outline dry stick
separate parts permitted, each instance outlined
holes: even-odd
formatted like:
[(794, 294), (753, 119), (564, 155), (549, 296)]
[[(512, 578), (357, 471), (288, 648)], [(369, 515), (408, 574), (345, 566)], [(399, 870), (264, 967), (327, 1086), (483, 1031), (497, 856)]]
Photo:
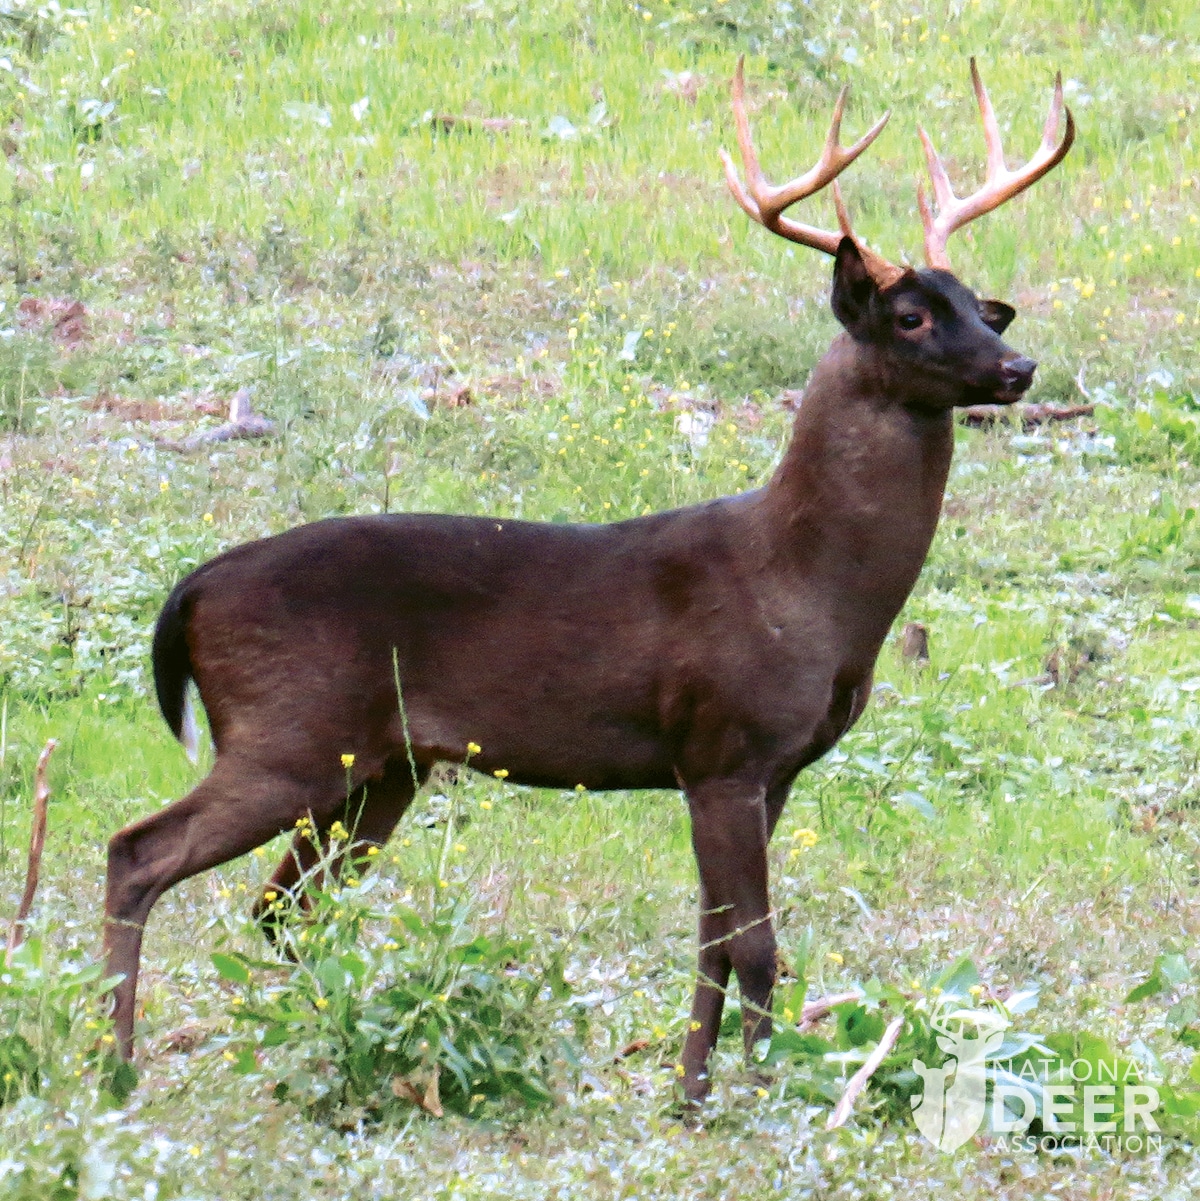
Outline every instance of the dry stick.
[(44, 847), (47, 819), (47, 810), (50, 793), (46, 776), (49, 759), (57, 745), (56, 739), (49, 739), (40, 753), (35, 770), (34, 811), (27, 865), (25, 887), (16, 916), (10, 928), (5, 956), (5, 967), (10, 966), (15, 952), (23, 940), (25, 924), (31, 911), (39, 880), (40, 864)]
[(215, 429), (196, 433), (180, 441), (171, 440), (152, 434), (152, 439), (159, 447), (178, 453), (192, 453), (210, 444), (223, 442), (239, 438), (256, 438), (273, 436), (277, 431), (276, 423), (252, 411), (250, 390), (240, 387), (231, 398), (229, 421)]
[(479, 129), (494, 133), (507, 132), (513, 128), (527, 126), (529, 121), (523, 119), (510, 117), (481, 117), (445, 113), (429, 116), (429, 124), (446, 132), (459, 128), (469, 132)]
[(439, 1068), (435, 1065), (433, 1073), (423, 1093), (410, 1081), (397, 1076), (392, 1081), (392, 1093), (398, 1098), (409, 1101), (434, 1117), (441, 1118), (445, 1113), (440, 1099), (439, 1080)]
[(1061, 407), (1039, 403), (1029, 403), (1010, 409), (1006, 407), (986, 404), (969, 406), (961, 410), (963, 422), (969, 426), (990, 426), (1015, 417), (1020, 428), (1026, 431), (1048, 423), (1066, 421), (1093, 415), (1095, 408), (1094, 403)]
[(826, 1123), (826, 1131), (838, 1129), (845, 1124), (849, 1117), (856, 1099), (897, 1041), (905, 1020), (903, 1015), (899, 1015), (890, 1023), (876, 1048), (850, 1080), (841, 1098)]
[(863, 995), (860, 991), (850, 991), (804, 1002), (797, 1026), (803, 1032), (810, 1030), (836, 1007), (846, 1003), (860, 1001)]

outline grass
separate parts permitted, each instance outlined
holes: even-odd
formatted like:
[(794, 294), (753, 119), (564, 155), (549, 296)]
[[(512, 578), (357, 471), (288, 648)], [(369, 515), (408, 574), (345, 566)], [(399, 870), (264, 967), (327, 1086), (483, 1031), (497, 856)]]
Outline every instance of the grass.
[[(766, 479), (788, 432), (783, 390), (799, 387), (833, 334), (826, 261), (752, 227), (724, 192), (715, 150), (731, 141), (726, 80), (742, 52), (766, 170), (779, 176), (814, 159), (837, 88), (851, 82), (850, 133), (892, 108), (890, 128), (844, 181), (858, 231), (889, 255), (918, 252), (916, 123), (923, 122), (962, 183), (978, 179), (983, 155), (965, 61), (978, 54), (1014, 161), (1034, 148), (1056, 68), (1079, 123), (1078, 145), (1054, 176), (950, 245), (963, 280), (1020, 308), (1009, 341), (1040, 361), (1035, 400), (1100, 402), (1095, 422), (1038, 433), (962, 430), (942, 528), (906, 616), (930, 627), (933, 668), (917, 673), (886, 648), (872, 708), (852, 735), (797, 783), (771, 856), (784, 957), (807, 953), (813, 993), (877, 978), (903, 987), (971, 954), (989, 989), (1039, 987), (1036, 1023), (1151, 1051), (1178, 1082), (1192, 1069), (1187, 983), (1134, 1005), (1123, 1000), (1164, 952), (1192, 952), (1200, 922), (1197, 853), (1200, 405), (1196, 15), (1184, 5), (960, 3), (924, 16), (900, 4), (398, 4), (15, 5), (0, 13), (0, 211), (0, 914), (14, 911), (22, 883), (33, 762), (45, 737), (57, 736), (50, 837), (36, 917), (50, 971), (97, 953), (105, 839), (120, 825), (182, 794), (196, 777), (154, 712), (146, 670), (150, 625), (172, 581), (225, 546), (331, 513), (410, 509), (601, 521), (736, 491)], [(675, 794), (548, 795), (466, 775), (433, 786), (464, 818), (445, 865), (453, 894), (474, 900), (479, 928), (570, 948), (565, 975), (591, 1015), (582, 1068), (563, 1073), (557, 1105), (528, 1118), (317, 1122), (230, 1065), (230, 988), (208, 956), (264, 953), (244, 914), (278, 847), (184, 884), (156, 909), (145, 948), (143, 1080), (126, 1107), (112, 1111), (86, 1068), (86, 1028), (64, 1041), (54, 1086), (0, 1109), (0, 1197), (876, 1197), (949, 1191), (964, 1197), (1191, 1197), (1197, 1186), (1193, 1146), (1174, 1138), (1153, 1156), (1002, 1155), (985, 1145), (943, 1157), (903, 1122), (865, 1113), (841, 1135), (781, 1090), (759, 1099), (726, 1039), (711, 1121), (692, 1135), (669, 1115), (691, 980), (695, 889), (684, 807)], [(373, 897), (383, 907), (421, 900), (443, 849), (443, 810), (432, 802), (402, 825)], [(181, 456), (160, 444), (212, 425), (240, 386), (279, 435)], [(513, 118), (504, 131), (431, 123), (429, 115)], [(716, 417), (707, 445), (687, 436), (682, 413)], [(643, 1038), (647, 1049), (614, 1067), (613, 1054)], [(71, 301), (85, 306), (81, 332), (64, 323)], [(1059, 687), (1039, 682), (1057, 651)]]

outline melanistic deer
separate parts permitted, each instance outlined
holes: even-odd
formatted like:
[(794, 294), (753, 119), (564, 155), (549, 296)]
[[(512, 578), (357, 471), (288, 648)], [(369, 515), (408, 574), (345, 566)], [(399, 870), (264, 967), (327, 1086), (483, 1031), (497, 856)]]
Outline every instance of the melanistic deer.
[[(121, 1054), (132, 1055), (136, 981), (144, 923), (155, 901), (175, 883), (246, 853), (310, 817), (326, 847), (335, 821), (354, 828), (354, 856), (384, 843), (436, 762), (463, 763), (520, 784), (573, 789), (680, 789), (687, 795), (700, 882), (699, 973), (683, 1058), (685, 1096), (701, 1101), (731, 971), (739, 978), (747, 1048), (768, 1034), (777, 954), (768, 895), (767, 846), (795, 777), (850, 730), (868, 702), (875, 659), (923, 564), (938, 522), (952, 449), (954, 406), (1014, 402), (1029, 388), (1036, 365), (1000, 340), (1014, 313), (1006, 304), (980, 300), (949, 272), (944, 246), (950, 232), (1021, 191), (1062, 160), (1073, 140), (1073, 121), (1055, 144), (1064, 99), (1058, 80), (1040, 151), (1019, 173), (1005, 170), (995, 115), (971, 62), (989, 152), (987, 182), (961, 201), (922, 131), (938, 213), (920, 193), (928, 270), (893, 265), (856, 241), (834, 184), (841, 234), (814, 229), (783, 216), (785, 208), (825, 187), (879, 135), (887, 116), (847, 151), (838, 144), (843, 91), (820, 159), (810, 171), (779, 189), (765, 183), (750, 139), (739, 60), (732, 95), (746, 184), (723, 152), (730, 189), (748, 214), (776, 234), (835, 256), (831, 307), (844, 329), (811, 375), (784, 458), (765, 488), (606, 526), (419, 514), (332, 518), (232, 549), (197, 569), (173, 588), (154, 630), (153, 667), (159, 704), (173, 733), (188, 739), (192, 680), (209, 717), (216, 756), (211, 773), (182, 800), (118, 832), (109, 844), (105, 930), (110, 971), (123, 977), (115, 992), (115, 1030)], [(318, 849), (302, 834), (282, 859), (268, 890), (286, 893), (319, 859)]]

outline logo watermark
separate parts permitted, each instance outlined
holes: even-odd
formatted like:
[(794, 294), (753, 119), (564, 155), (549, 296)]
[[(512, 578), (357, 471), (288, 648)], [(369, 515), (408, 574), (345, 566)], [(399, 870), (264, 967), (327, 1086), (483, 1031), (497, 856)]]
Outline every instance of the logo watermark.
[[(946, 1060), (941, 1067), (930, 1067), (918, 1059), (912, 1066), (922, 1082), (922, 1091), (910, 1098), (915, 1124), (922, 1135), (942, 1152), (952, 1153), (982, 1130), (995, 1138), (994, 1149), (1014, 1151), (1052, 1150), (1066, 1146), (1085, 1151), (1140, 1153), (1160, 1149), (1162, 1141), (1155, 1114), (1160, 1104), (1159, 1090), (1134, 1060), (1079, 1058), (1070, 1061), (1049, 1053), (1039, 1058), (1036, 1045), (1000, 1059), (1009, 1022), (998, 1014), (969, 1010), (941, 1011), (930, 1020)], [(1040, 1133), (1028, 1132), (1036, 1119)]]

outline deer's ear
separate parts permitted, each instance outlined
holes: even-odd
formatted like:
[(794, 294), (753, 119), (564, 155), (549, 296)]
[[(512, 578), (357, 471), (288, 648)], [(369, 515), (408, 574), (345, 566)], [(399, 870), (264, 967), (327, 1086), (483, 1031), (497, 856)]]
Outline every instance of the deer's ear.
[(1016, 311), (1010, 306), (998, 300), (989, 299), (979, 301), (980, 315), (985, 324), (997, 334), (1003, 334), (1016, 315)]
[(834, 314), (842, 325), (852, 334), (861, 329), (867, 318), (872, 297), (877, 293), (877, 288), (869, 273), (857, 246), (852, 238), (843, 236), (837, 250), (833, 278), (831, 305)]

